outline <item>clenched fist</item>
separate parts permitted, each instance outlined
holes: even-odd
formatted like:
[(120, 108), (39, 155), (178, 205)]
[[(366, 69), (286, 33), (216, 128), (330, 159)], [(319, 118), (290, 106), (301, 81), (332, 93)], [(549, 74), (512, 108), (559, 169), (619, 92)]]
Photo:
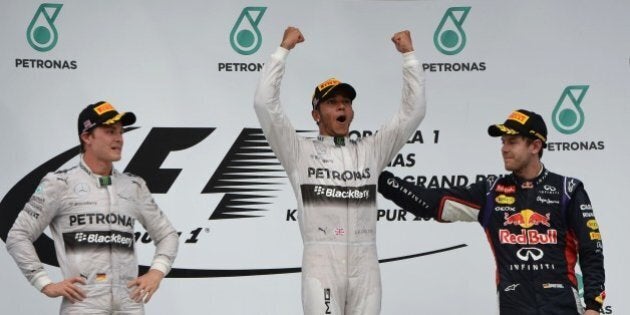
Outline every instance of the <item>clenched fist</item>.
[(414, 50), (413, 47), (409, 30), (406, 30), (395, 33), (392, 38), (392, 42), (395, 44), (396, 48), (399, 52), (404, 53), (410, 52)]
[(282, 41), (280, 46), (288, 50), (290, 50), (294, 48), (297, 44), (303, 42), (304, 38), (302, 34), (298, 28), (294, 27), (289, 27), (285, 30)]

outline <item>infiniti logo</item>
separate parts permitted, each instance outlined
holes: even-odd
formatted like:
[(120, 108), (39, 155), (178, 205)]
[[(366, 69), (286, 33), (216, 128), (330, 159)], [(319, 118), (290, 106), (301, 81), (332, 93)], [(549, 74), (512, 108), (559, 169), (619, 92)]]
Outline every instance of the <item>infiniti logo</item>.
[(527, 261), (531, 260), (533, 261), (537, 261), (543, 258), (544, 254), (545, 253), (541, 250), (537, 248), (533, 247), (525, 247), (520, 249), (519, 249), (516, 254), (519, 259), (523, 261)]
[(399, 186), (398, 182), (393, 178), (389, 178), (387, 181), (387, 184), (392, 187), (394, 188), (398, 188)]

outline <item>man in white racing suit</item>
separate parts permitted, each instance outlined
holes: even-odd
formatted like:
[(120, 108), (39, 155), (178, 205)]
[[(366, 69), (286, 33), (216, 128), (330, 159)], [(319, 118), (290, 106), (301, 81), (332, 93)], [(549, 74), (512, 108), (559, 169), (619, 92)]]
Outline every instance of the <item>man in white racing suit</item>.
[[(118, 113), (110, 103), (100, 102), (88, 106), (79, 114), (78, 129), (82, 153), (79, 165), (68, 169), (49, 173), (42, 180), (36, 190), (19, 215), (8, 234), (7, 249), (25, 276), (35, 288), (50, 297), (63, 296), (60, 314), (144, 314), (143, 302), (147, 303), (157, 289), (161, 280), (169, 271), (177, 253), (179, 235), (154, 201), (144, 181), (133, 175), (121, 173), (113, 168), (113, 161), (120, 161), (123, 143), (123, 126), (135, 123), (135, 116), (132, 112)], [(35, 250), (33, 243), (43, 232), (49, 225), (64, 280), (54, 283), (48, 275)], [(156, 245), (156, 251), (149, 271), (138, 278), (138, 264), (134, 248), (134, 225), (137, 220), (142, 224)]]
[(304, 314), (380, 314), (381, 294), (381, 283), (375, 239), (376, 233), (376, 198), (378, 175), (403, 146), (418, 126), (425, 115), (424, 79), (419, 62), (415, 56), (409, 31), (397, 32), (392, 39), (397, 50), (403, 54), (403, 76), (402, 103), (396, 115), (374, 135), (356, 140), (349, 140), (349, 127), (354, 115), (352, 102), (357, 94), (353, 87), (334, 78), (327, 80), (316, 87), (312, 100), (312, 116), (319, 128), (319, 136), (315, 139), (298, 136), (281, 107), (279, 97), (280, 85), (285, 69), (285, 61), (291, 49), (305, 39), (297, 28), (290, 27), (285, 30), (281, 45), (265, 65), (255, 96), (255, 109), (265, 135), (273, 150), (285, 169), (293, 188), (298, 204), (298, 219), (304, 245), (302, 269), (302, 301)]

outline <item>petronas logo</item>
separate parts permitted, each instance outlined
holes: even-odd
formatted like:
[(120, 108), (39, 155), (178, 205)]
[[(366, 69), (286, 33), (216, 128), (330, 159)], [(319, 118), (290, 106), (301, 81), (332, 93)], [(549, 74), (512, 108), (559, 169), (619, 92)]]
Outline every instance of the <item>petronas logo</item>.
[(255, 53), (260, 47), (262, 43), (262, 37), (258, 25), (262, 18), (266, 10), (266, 7), (245, 7), (242, 11), (230, 33), (230, 42), (233, 49), (240, 54), (245, 55), (249, 55)]
[(581, 107), (581, 103), (589, 87), (588, 85), (573, 85), (565, 88), (552, 113), (552, 121), (555, 129), (564, 134), (571, 134), (575, 133), (581, 129), (584, 123), (584, 113)]
[(471, 8), (472, 7), (452, 7), (447, 10), (434, 34), (434, 45), (440, 52), (446, 55), (453, 55), (457, 54), (463, 50), (466, 44), (466, 34), (462, 27), (463, 24)]
[(28, 27), (27, 32), (27, 40), (31, 47), (41, 52), (45, 52), (54, 48), (58, 39), (58, 33), (54, 23), (63, 5), (62, 4), (44, 3), (40, 5)]

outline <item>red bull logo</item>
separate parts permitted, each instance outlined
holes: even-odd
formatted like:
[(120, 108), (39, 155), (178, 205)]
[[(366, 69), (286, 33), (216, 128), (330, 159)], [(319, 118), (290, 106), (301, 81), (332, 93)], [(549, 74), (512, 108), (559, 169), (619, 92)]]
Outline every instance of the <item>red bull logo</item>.
[(558, 237), (557, 234), (557, 230), (553, 229), (549, 229), (546, 233), (541, 233), (536, 230), (531, 230), (521, 229), (521, 234), (512, 234), (509, 230), (505, 229), (499, 229), (499, 240), (501, 244), (533, 245), (542, 244), (542, 245), (549, 244), (557, 244)]
[(529, 228), (541, 224), (550, 227), (550, 216), (549, 212), (546, 216), (544, 216), (534, 211), (529, 209), (525, 209), (517, 213), (510, 215), (507, 213), (504, 214), (504, 226), (513, 225), (517, 225), (523, 228)]

